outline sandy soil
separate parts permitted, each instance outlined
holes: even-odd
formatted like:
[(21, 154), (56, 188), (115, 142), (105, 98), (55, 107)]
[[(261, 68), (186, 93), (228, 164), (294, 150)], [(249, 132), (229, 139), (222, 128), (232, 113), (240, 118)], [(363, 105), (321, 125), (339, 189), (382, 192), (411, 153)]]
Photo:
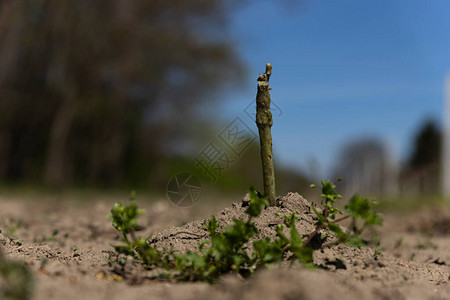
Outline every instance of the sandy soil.
[[(381, 242), (383, 249), (379, 255), (371, 248), (358, 249), (340, 245), (327, 248), (315, 252), (315, 263), (321, 267), (317, 270), (306, 270), (299, 266), (283, 266), (262, 270), (246, 281), (233, 274), (225, 276), (217, 284), (197, 283), (172, 283), (158, 280), (154, 271), (148, 271), (132, 264), (126, 271), (124, 276), (118, 276), (108, 262), (112, 251), (111, 244), (117, 243), (119, 237), (106, 218), (114, 200), (77, 203), (66, 201), (27, 201), (3, 196), (0, 200), (0, 246), (6, 258), (24, 261), (32, 271), (34, 278), (34, 299), (136, 299), (141, 296), (147, 299), (355, 299), (450, 299), (450, 207), (429, 208), (409, 213), (384, 214), (385, 225), (380, 229)], [(173, 246), (176, 251), (194, 250), (200, 236), (206, 234), (201, 222), (212, 213), (216, 215), (223, 229), (235, 217), (240, 217), (243, 213), (242, 201), (238, 201), (221, 210), (212, 202), (198, 204), (192, 208), (177, 208), (164, 200), (153, 204), (137, 202), (148, 212), (141, 219), (143, 228), (142, 235), (154, 234), (153, 244), (159, 248)], [(282, 207), (266, 209), (256, 222), (262, 236), (274, 236), (274, 224), (280, 223), (282, 216), (276, 216), (275, 212), (288, 215), (294, 208), (302, 219), (298, 223), (299, 232), (307, 234), (313, 228), (314, 218), (308, 202), (299, 195), (291, 193), (284, 197)], [(7, 236), (18, 237), (12, 242)]]

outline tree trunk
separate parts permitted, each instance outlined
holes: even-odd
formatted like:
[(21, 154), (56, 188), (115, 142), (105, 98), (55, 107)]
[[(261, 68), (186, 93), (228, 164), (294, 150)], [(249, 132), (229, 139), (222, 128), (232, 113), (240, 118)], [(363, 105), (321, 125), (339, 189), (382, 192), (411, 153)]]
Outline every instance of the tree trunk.
[(56, 185), (63, 184), (67, 178), (68, 149), (67, 149), (70, 132), (74, 118), (75, 112), (75, 107), (73, 99), (64, 99), (62, 105), (56, 114), (51, 129), (45, 169), (44, 179), (47, 184)]

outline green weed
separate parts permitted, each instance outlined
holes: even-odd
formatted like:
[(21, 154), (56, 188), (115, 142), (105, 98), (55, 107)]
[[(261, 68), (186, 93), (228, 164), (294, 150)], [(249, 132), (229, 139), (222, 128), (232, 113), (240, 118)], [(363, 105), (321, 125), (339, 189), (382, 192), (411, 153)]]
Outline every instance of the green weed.
[[(378, 203), (374, 200), (370, 200), (359, 195), (353, 196), (345, 207), (346, 215), (336, 219), (336, 215), (341, 215), (344, 213), (334, 206), (337, 199), (342, 199), (341, 195), (335, 192), (336, 186), (329, 180), (325, 181), (321, 180), (322, 190), (321, 196), (323, 209), (319, 212), (312, 204), (312, 209), (318, 218), (317, 227), (315, 231), (311, 234), (307, 240), (308, 242), (323, 229), (327, 229), (334, 233), (340, 242), (352, 246), (359, 247), (367, 245), (371, 242), (362, 238), (363, 233), (370, 230), (372, 241), (378, 245), (379, 241), (376, 233), (372, 226), (377, 225), (382, 225), (382, 217), (376, 212), (375, 208)], [(347, 230), (344, 230), (337, 224), (347, 219), (351, 219)]]
[(66, 232), (63, 236), (59, 235), (59, 231), (58, 229), (54, 229), (52, 232), (51, 236), (46, 236), (45, 234), (41, 234), (40, 238), (34, 240), (38, 243), (41, 244), (43, 244), (49, 242), (56, 242), (62, 247), (64, 247), (66, 244), (65, 240), (68, 238), (69, 234), (67, 233)]
[(426, 240), (428, 241), (418, 242), (417, 243), (416, 248), (421, 250), (428, 249), (437, 249), (438, 247), (437, 245), (430, 240)]
[(0, 251), (0, 299), (22, 300), (26, 300), (31, 298), (33, 287), (33, 279), (31, 274), (27, 267), (23, 263), (10, 260), (5, 258)]
[(403, 243), (403, 237), (399, 237), (396, 241), (394, 247), (396, 249), (400, 247)]
[[(252, 274), (259, 269), (286, 259), (293, 261), (297, 260), (304, 266), (308, 268), (314, 268), (313, 253), (317, 248), (312, 245), (313, 239), (323, 234), (323, 230), (327, 229), (336, 235), (338, 242), (360, 247), (370, 243), (361, 238), (362, 233), (373, 226), (382, 224), (382, 219), (374, 210), (375, 202), (359, 196), (354, 196), (345, 207), (347, 215), (340, 218), (336, 216), (344, 213), (333, 205), (342, 196), (335, 192), (335, 185), (329, 181), (322, 181), (322, 209), (312, 208), (318, 219), (315, 230), (303, 240), (296, 228), (295, 223), (299, 220), (294, 210), (291, 215), (285, 215), (283, 224), (276, 225), (276, 237), (273, 241), (269, 238), (254, 240), (259, 232), (253, 222), (269, 204), (267, 197), (256, 192), (254, 188), (250, 188), (250, 203), (245, 212), (247, 216), (246, 220), (234, 219), (232, 225), (222, 232), (216, 230), (220, 227), (213, 215), (205, 224), (210, 239), (201, 241), (198, 245), (198, 252), (188, 252), (184, 254), (175, 253), (171, 250), (160, 251), (149, 245), (149, 238), (137, 237), (136, 232), (138, 228), (138, 217), (145, 212), (139, 209), (135, 201), (135, 196), (133, 192), (129, 204), (125, 205), (119, 202), (112, 207), (110, 217), (113, 227), (121, 233), (122, 245), (113, 246), (116, 252), (117, 261), (123, 268), (127, 261), (126, 257), (131, 257), (139, 261), (147, 268), (164, 268), (172, 273), (160, 277), (182, 280), (213, 282), (225, 273), (234, 272), (246, 277)], [(350, 224), (347, 230), (342, 229), (337, 223), (350, 218)], [(253, 240), (249, 247), (250, 240)]]
[(8, 238), (9, 242), (13, 245), (20, 246), (24, 243), (23, 239), (18, 238), (16, 234), (17, 230), (23, 227), (23, 220), (19, 219), (12, 219), (12, 221), (13, 225), (9, 226), (7, 226), (5, 231), (0, 230), (0, 231), (4, 236)]

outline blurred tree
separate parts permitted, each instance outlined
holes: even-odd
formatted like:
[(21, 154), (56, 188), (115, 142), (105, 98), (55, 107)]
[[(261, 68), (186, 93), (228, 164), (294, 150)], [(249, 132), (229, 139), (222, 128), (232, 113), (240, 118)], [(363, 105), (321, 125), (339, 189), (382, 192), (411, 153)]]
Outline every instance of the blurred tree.
[(375, 138), (366, 138), (353, 141), (343, 146), (337, 159), (338, 164), (333, 172), (334, 178), (343, 177), (343, 185), (347, 194), (361, 193), (380, 194), (391, 193), (396, 192), (398, 179), (397, 169), (390, 159), (389, 154), (383, 142)]
[(408, 162), (408, 167), (411, 169), (416, 169), (435, 164), (439, 162), (441, 157), (441, 132), (435, 122), (431, 120), (426, 120), (422, 125), (415, 136), (413, 148), (411, 155)]
[(405, 193), (436, 194), (440, 189), (440, 183), (441, 149), (442, 133), (434, 120), (426, 120), (419, 128), (415, 136), (414, 141), (412, 146), (412, 150), (405, 169), (403, 172), (401, 180), (402, 186), (402, 191)]
[(148, 178), (155, 174), (163, 161), (168, 141), (182, 134), (192, 111), (218, 88), (241, 78), (242, 72), (239, 61), (226, 35), (226, 19), (229, 8), (238, 1), (170, 0), (1, 0), (0, 8), (0, 179), (33, 180), (43, 179), (46, 183), (57, 184), (73, 181), (108, 184)]

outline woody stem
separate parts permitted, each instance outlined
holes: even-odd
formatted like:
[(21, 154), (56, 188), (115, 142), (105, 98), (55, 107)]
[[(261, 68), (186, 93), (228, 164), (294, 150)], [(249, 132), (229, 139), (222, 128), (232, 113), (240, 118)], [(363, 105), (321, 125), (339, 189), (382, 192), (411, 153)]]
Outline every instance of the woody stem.
[(269, 90), (269, 80), (272, 68), (271, 64), (267, 63), (266, 66), (266, 72), (258, 77), (258, 81), (256, 101), (256, 123), (259, 131), (263, 177), (264, 192), (268, 197), (269, 202), (271, 206), (276, 205), (275, 192), (275, 177), (273, 161), (271, 127), (273, 124), (272, 114), (270, 110), (270, 102), (271, 102)]

